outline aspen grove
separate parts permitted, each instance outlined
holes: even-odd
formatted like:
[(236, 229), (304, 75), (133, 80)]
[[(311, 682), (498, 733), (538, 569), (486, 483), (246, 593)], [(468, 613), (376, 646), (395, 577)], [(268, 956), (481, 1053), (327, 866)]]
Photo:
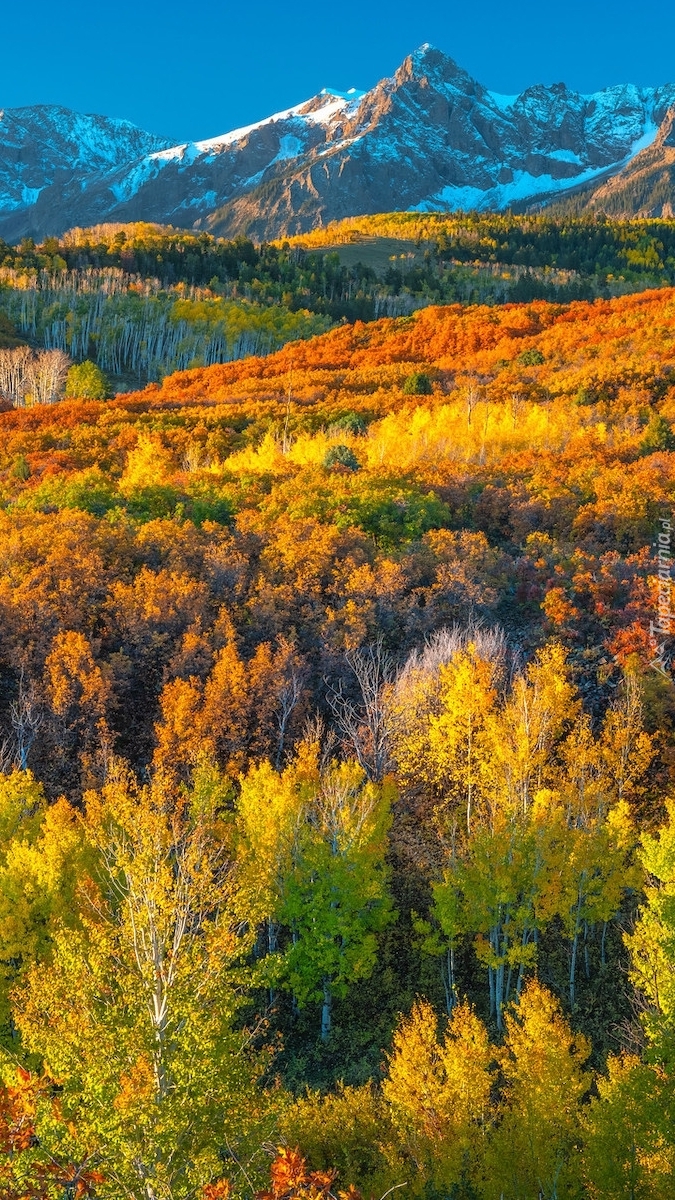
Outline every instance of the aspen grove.
[[(675, 294), (669, 286), (586, 300), (430, 305), (377, 320), (335, 322), (320, 306), (278, 309), (240, 296), (177, 292), (175, 280), (135, 293), (121, 265), (64, 262), (41, 280), (11, 281), (7, 310), (18, 341), (0, 356), (0, 837), (0, 1194), (8, 1200), (355, 1200), (394, 1193), (427, 1200), (670, 1200), (675, 1192), (675, 704), (663, 595), (675, 488)], [(114, 358), (156, 380), (133, 392), (93, 391)], [(67, 355), (77, 360), (73, 397), (50, 403), (56, 384), (25, 383)], [(152, 253), (132, 229), (95, 234), (118, 255)], [(54, 270), (82, 319), (62, 335)], [(80, 230), (62, 252), (94, 254), (97, 238)], [(31, 321), (53, 341), (47, 349), (20, 343)], [(532, 233), (504, 217), (504, 244)], [(208, 268), (228, 251), (205, 239)], [(124, 342), (128, 308), (140, 340)], [(87, 326), (87, 354), (73, 345)]]

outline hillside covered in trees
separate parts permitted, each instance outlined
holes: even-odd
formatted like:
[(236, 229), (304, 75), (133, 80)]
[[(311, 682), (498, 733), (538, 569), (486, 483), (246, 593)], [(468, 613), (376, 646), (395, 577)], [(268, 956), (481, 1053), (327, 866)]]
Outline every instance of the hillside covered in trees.
[[(268, 354), (173, 373), (135, 393), (10, 409), (0, 414), (0, 1068), (0, 1191), (14, 1200), (90, 1195), (106, 1200), (223, 1200), (228, 1197), (382, 1196), (390, 1189), (428, 1200), (670, 1200), (675, 1184), (675, 753), (669, 612), (671, 511), (675, 474), (675, 290), (665, 287), (588, 301), (433, 305), (370, 322), (346, 323)], [(90, 260), (57, 269), (150, 271), (150, 263)], [(504, 217), (503, 238), (515, 258), (523, 227)], [(282, 260), (294, 265), (292, 246), (255, 252)], [(55, 268), (13, 261), (10, 271)]]
[(400, 213), (347, 220), (299, 238), (257, 246), (244, 237), (231, 241), (150, 224), (100, 226), (48, 239), (38, 247), (28, 238), (14, 248), (0, 241), (0, 347), (26, 343), (36, 350), (61, 351), (77, 362), (90, 359), (109, 376), (115, 391), (127, 391), (178, 370), (274, 352), (286, 342), (313, 336), (339, 323), (407, 315), (424, 306), (450, 303), (495, 305), (541, 299), (556, 302), (605, 298), (675, 284), (675, 220), (616, 222), (593, 218), (475, 214)]

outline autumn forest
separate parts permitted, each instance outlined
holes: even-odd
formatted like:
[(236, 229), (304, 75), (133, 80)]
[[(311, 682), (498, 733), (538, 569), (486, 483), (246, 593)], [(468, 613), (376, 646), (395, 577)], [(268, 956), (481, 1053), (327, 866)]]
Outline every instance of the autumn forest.
[(0, 1195), (7, 1200), (359, 1200), (394, 1193), (421, 1200), (672, 1200), (675, 1190), (675, 697), (671, 667), (671, 529), (675, 471), (675, 222), (414, 213), (356, 220), (276, 245), (229, 242), (149, 226), (105, 227), (0, 250)]

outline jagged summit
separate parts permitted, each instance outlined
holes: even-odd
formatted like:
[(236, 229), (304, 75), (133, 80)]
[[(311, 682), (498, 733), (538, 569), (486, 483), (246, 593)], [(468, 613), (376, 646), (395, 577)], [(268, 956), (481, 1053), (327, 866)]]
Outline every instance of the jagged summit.
[(429, 43), (425, 43), (405, 59), (392, 78), (398, 87), (408, 81), (416, 80), (430, 87), (462, 89), (471, 94), (474, 90), (485, 91), (453, 58)]
[(350, 101), (357, 99), (361, 99), (366, 93), (353, 87), (346, 91), (342, 91), (332, 88), (325, 88), (321, 90), (320, 95), (330, 96)]
[[(6, 110), (0, 116), (0, 235), (11, 240), (29, 233), (36, 237), (106, 220), (148, 220), (206, 229), (228, 236), (244, 232), (259, 239), (302, 232), (334, 219), (371, 212), (406, 209), (504, 208), (544, 203), (590, 188), (599, 205), (614, 179), (626, 181), (634, 168), (646, 174), (667, 167), (673, 147), (672, 120), (666, 133), (659, 132), (675, 104), (675, 85), (648, 89), (626, 84), (583, 96), (560, 82), (548, 87), (536, 83), (516, 96), (490, 92), (443, 52), (427, 42), (411, 53), (394, 73), (366, 91), (326, 88), (309, 99), (255, 123), (206, 139), (175, 145), (124, 122), (77, 114), (54, 107)], [(672, 203), (672, 184), (661, 179), (653, 205)]]

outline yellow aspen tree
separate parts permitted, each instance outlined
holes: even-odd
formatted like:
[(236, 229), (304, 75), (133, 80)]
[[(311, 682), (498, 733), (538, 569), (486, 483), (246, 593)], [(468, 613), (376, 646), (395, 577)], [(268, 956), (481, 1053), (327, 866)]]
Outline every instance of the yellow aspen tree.
[(642, 729), (642, 706), (639, 682), (630, 674), (625, 677), (621, 696), (608, 709), (598, 737), (593, 737), (588, 716), (582, 716), (569, 733), (561, 749), (560, 787), (564, 796), (571, 843), (565, 874), (566, 900), (561, 904), (560, 915), (570, 940), (569, 999), (573, 1007), (576, 999), (576, 976), (579, 948), (582, 943), (585, 974), (590, 979), (589, 940), (600, 923), (600, 963), (605, 964), (605, 943), (608, 924), (618, 912), (627, 889), (641, 887), (643, 872), (632, 856), (638, 838), (634, 824), (635, 800), (642, 794), (644, 775), (654, 755), (653, 738)]
[(382, 1089), (403, 1153), (418, 1174), (412, 1186), (419, 1193), (429, 1186), (448, 1190), (466, 1183), (472, 1178), (480, 1155), (488, 1121), (493, 1077), (490, 1069), (494, 1056), (485, 1027), (467, 1003), (462, 1003), (454, 1009), (442, 1040), (438, 1036), (438, 1018), (427, 1001), (421, 1000), (416, 1003), (410, 1016), (402, 1021), (394, 1036), (392, 1051)]
[(611, 801), (627, 801), (633, 808), (644, 791), (644, 776), (656, 753), (655, 738), (644, 730), (642, 695), (640, 684), (635, 674), (627, 673), (624, 677), (621, 694), (615, 703), (610, 706), (605, 718), (600, 739), (600, 751), (607, 791)]
[(391, 693), (392, 717), (395, 755), (403, 787), (426, 788), (432, 801), (437, 825), (444, 840), (449, 841), (470, 831), (476, 806), (480, 805), (482, 746), (485, 725), (497, 703), (496, 683), (497, 664), (480, 656), (475, 643), (470, 642), (465, 648), (458, 648), (448, 663), (440, 666), (435, 677), (422, 670), (410, 670), (400, 686)]
[(221, 1152), (229, 1145), (238, 1157), (265, 1115), (266, 1100), (254, 1083), (263, 1065), (248, 1045), (250, 1035), (236, 1023), (247, 975), (243, 964), (252, 944), (238, 901), (231, 818), (225, 815), (228, 785), (213, 772), (198, 771), (192, 790), (177, 789), (160, 777), (141, 789), (126, 771), (118, 767), (101, 793), (88, 793), (82, 829), (95, 855), (95, 867), (78, 892), (78, 928), (60, 928), (54, 934), (50, 962), (29, 970), (13, 993), (13, 1014), (27, 1051), (40, 1057), (60, 1089), (61, 1127), (48, 1130), (57, 1149), (75, 1161), (95, 1152), (110, 1196), (127, 1196), (136, 1200), (191, 1200), (199, 1189), (222, 1174)]
[(9, 776), (0, 776), (0, 1021), (1, 1039), (11, 1043), (9, 997), (11, 990), (31, 966), (48, 961), (55, 932), (62, 925), (72, 927), (78, 925), (75, 897), (79, 877), (87, 866), (84, 841), (76, 813), (64, 798), (48, 807), (41, 785), (29, 773), (18, 771)]
[(627, 802), (623, 800), (615, 803), (604, 818), (592, 817), (568, 830), (569, 850), (563, 870), (563, 894), (561, 898), (560, 915), (571, 944), (569, 979), (569, 1000), (572, 1008), (576, 1000), (576, 975), (580, 936), (584, 932), (584, 958), (587, 978), (590, 977), (588, 954), (588, 931), (602, 922), (601, 961), (605, 961), (605, 934), (608, 922), (619, 912), (626, 889), (640, 887), (644, 872), (631, 858), (637, 838)]
[(631, 955), (630, 975), (643, 1007), (641, 1019), (647, 1038), (645, 1062), (633, 1055), (609, 1056), (606, 1075), (597, 1080), (598, 1096), (591, 1104), (585, 1121), (586, 1149), (583, 1157), (588, 1194), (595, 1200), (669, 1200), (675, 1189), (675, 1067), (675, 800), (667, 801), (667, 820), (657, 835), (643, 834), (639, 856), (647, 877), (644, 903), (632, 933), (623, 935)]
[[(239, 892), (249, 919), (265, 926), (268, 956), (275, 954), (278, 948), (278, 919), (283, 900), (283, 885), (292, 869), (294, 851), (307, 805), (315, 797), (319, 784), (318, 747), (303, 742), (293, 763), (281, 774), (265, 761), (254, 766), (241, 778), (236, 807), (237, 851), (237, 868), (239, 880)], [(272, 979), (277, 964), (269, 962), (266, 971)]]
[(553, 643), (544, 647), (523, 674), (516, 677), (506, 702), (500, 710), (490, 716), (487, 728), (487, 746), (484, 762), (486, 789), (490, 792), (492, 812), (505, 804), (525, 816), (535, 793), (543, 788), (556, 786), (555, 751), (565, 732), (579, 714), (580, 702), (575, 689), (569, 680), (565, 652), (559, 644)]
[(538, 981), (531, 979), (507, 1015), (505, 1042), (498, 1056), (504, 1080), (499, 1118), (486, 1152), (480, 1191), (485, 1200), (564, 1200), (578, 1193), (581, 1166), (580, 1153), (580, 1104), (590, 1085), (590, 1076), (582, 1068), (591, 1051), (590, 1043), (581, 1035), (573, 1033), (563, 1017), (559, 1002)]
[(495, 1018), (498, 1031), (502, 1031), (504, 1006), (508, 1003), (513, 988), (520, 994), (526, 968), (536, 961), (537, 935), (556, 914), (560, 889), (559, 880), (567, 852), (567, 832), (554, 794), (545, 789), (535, 794), (526, 813), (498, 810), (491, 823), (478, 826), (463, 848), (463, 852), (447, 869), (442, 880), (434, 885), (432, 914), (452, 948), (460, 935), (472, 936), (478, 960), (487, 968), (491, 1015)]
[(672, 1064), (675, 1053), (675, 798), (667, 801), (667, 819), (658, 834), (643, 834), (639, 856), (649, 884), (645, 888), (645, 901), (632, 934), (625, 934), (625, 940), (631, 955), (631, 980), (644, 1001), (643, 1021), (654, 1055)]
[(389, 1109), (378, 1088), (369, 1082), (358, 1087), (339, 1084), (335, 1090), (323, 1094), (317, 1091), (309, 1091), (299, 1097), (280, 1114), (279, 1128), (285, 1144), (299, 1147), (312, 1165), (321, 1170), (338, 1169), (338, 1180), (353, 1180), (364, 1196), (382, 1197), (392, 1186), (403, 1184), (415, 1187), (410, 1175), (410, 1164), (404, 1160), (396, 1133), (392, 1126)]
[(356, 762), (332, 763), (321, 773), (293, 848), (292, 865), (282, 884), (282, 902), (278, 918), (292, 930), (293, 939), (285, 954), (285, 970), (289, 986), (300, 1004), (316, 1001), (321, 1003), (321, 1039), (326, 1041), (331, 1033), (333, 996), (345, 996), (351, 983), (371, 976), (377, 957), (377, 935), (392, 919), (392, 906), (388, 888), (387, 846), (395, 790), (390, 779), (379, 785), (368, 781), (362, 768)]
[(609, 799), (598, 739), (594, 736), (589, 715), (581, 713), (560, 748), (560, 767), (558, 784), (565, 806), (565, 818), (570, 828), (582, 827), (605, 814)]
[(485, 725), (496, 704), (495, 664), (479, 658), (474, 643), (469, 643), (465, 651), (461, 651), (439, 672), (440, 712), (429, 719), (429, 758), (434, 771), (441, 799), (438, 806), (439, 821), (444, 828), (451, 824), (446, 813), (459, 818), (462, 834), (470, 837), (475, 808), (481, 806), (481, 765)]

